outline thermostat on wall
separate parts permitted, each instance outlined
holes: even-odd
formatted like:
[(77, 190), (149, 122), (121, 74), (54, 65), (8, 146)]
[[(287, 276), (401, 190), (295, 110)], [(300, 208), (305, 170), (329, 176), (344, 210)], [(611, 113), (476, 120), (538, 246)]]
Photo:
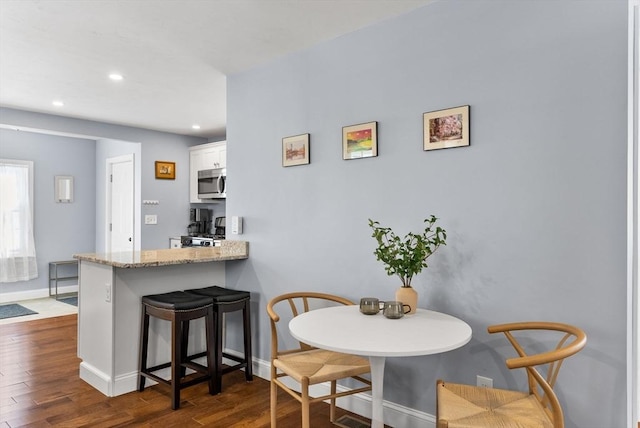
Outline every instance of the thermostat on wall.
[(232, 216), (231, 221), (231, 233), (234, 234), (242, 234), (242, 217), (236, 216)]

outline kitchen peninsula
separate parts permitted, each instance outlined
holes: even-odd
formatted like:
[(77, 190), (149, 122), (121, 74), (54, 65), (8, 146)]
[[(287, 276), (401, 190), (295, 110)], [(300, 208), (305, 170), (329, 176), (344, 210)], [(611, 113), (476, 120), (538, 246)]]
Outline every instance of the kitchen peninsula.
[[(140, 333), (141, 296), (215, 285), (225, 286), (225, 263), (248, 259), (248, 241), (223, 241), (220, 247), (169, 249), (123, 252), (103, 254), (77, 254), (73, 257), (79, 260), (78, 334), (78, 356), (82, 361), (80, 365), (80, 378), (107, 396), (116, 396), (137, 390), (139, 334)], [(169, 323), (152, 319), (149, 346), (149, 365), (169, 361), (171, 339)], [(195, 353), (205, 349), (204, 325), (202, 319), (192, 322), (189, 340), (189, 353)]]

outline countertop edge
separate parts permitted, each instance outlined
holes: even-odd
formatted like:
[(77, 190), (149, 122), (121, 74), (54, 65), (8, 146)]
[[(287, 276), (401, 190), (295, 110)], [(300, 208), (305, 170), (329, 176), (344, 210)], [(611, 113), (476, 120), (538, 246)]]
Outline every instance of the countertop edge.
[(74, 259), (126, 269), (200, 263), (240, 260), (249, 259), (249, 246), (247, 241), (227, 241), (220, 247), (169, 249), (134, 251), (130, 252), (73, 254)]

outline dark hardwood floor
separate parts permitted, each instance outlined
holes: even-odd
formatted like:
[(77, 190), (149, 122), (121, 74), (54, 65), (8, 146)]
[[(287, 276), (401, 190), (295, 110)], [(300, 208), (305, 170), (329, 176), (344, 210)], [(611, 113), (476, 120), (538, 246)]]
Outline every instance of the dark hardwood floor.
[[(144, 392), (134, 392), (111, 398), (105, 396), (81, 380), (78, 374), (80, 361), (77, 357), (77, 314), (54, 318), (0, 325), (0, 428), (31, 427), (113, 427), (126, 426), (149, 427), (246, 427), (257, 428), (270, 426), (269, 398), (269, 382), (254, 376), (254, 382), (245, 382), (243, 373), (239, 371), (225, 375), (222, 393), (215, 396), (208, 395), (206, 382), (181, 391), (181, 406), (179, 410), (171, 410), (168, 387), (161, 385), (146, 388)], [(300, 404), (285, 393), (279, 392), (278, 428), (300, 427)], [(311, 407), (311, 425), (315, 428), (336, 427), (328, 421), (329, 409), (326, 403), (316, 403)], [(348, 413), (339, 409), (338, 416)]]

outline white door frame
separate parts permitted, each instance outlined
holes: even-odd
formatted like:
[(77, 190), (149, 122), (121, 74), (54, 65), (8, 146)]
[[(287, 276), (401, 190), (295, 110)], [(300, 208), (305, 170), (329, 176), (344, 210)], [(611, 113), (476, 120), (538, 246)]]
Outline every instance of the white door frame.
[(105, 252), (111, 252), (111, 240), (112, 238), (110, 228), (112, 217), (112, 187), (110, 177), (113, 164), (124, 162), (131, 162), (133, 170), (132, 179), (133, 204), (132, 219), (132, 247), (134, 250), (140, 247), (137, 238), (137, 233), (135, 209), (136, 203), (136, 178), (135, 157), (133, 153), (109, 158), (106, 159), (105, 186), (105, 222), (104, 226), (105, 238)]

